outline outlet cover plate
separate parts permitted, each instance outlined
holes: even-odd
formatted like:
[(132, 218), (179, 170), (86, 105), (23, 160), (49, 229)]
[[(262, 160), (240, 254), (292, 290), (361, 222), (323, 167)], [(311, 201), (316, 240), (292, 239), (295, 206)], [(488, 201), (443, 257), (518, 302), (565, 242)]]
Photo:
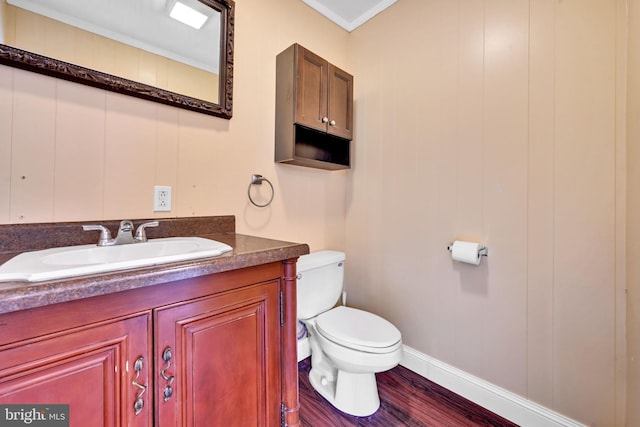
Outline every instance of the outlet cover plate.
[(172, 186), (154, 186), (154, 212), (164, 212), (171, 211), (171, 205), (172, 199), (171, 194)]

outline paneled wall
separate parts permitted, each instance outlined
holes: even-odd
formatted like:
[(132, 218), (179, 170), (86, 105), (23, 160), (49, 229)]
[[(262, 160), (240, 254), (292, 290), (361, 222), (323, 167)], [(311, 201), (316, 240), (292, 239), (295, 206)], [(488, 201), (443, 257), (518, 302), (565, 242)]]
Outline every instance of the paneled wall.
[[(638, 368), (631, 362), (629, 402), (625, 402), (625, 221), (637, 215), (638, 196), (631, 197), (626, 211), (626, 163), (629, 159), (629, 194), (639, 166), (632, 158), (637, 131), (630, 128), (629, 158), (625, 146), (626, 46), (624, 0), (402, 0), (349, 35), (297, 0), (237, 0), (233, 120), (227, 121), (0, 66), (0, 223), (10, 223), (235, 214), (238, 232), (309, 243), (312, 249), (346, 249), (348, 302), (386, 316), (400, 328), (407, 345), (585, 423), (600, 426), (623, 425), (626, 407), (630, 426), (638, 418)], [(355, 157), (352, 171), (329, 172), (273, 163), (275, 55), (296, 41), (355, 75)], [(480, 267), (452, 263), (445, 246), (454, 239), (480, 240), (490, 248)], [(273, 181), (277, 194), (270, 208), (254, 208), (245, 196), (252, 173), (260, 173)], [(160, 215), (152, 213), (152, 186), (173, 185), (174, 211)], [(638, 293), (637, 272), (630, 267), (630, 294)], [(629, 332), (638, 331), (636, 310), (630, 307)], [(630, 337), (631, 359), (639, 342)], [(639, 97), (630, 89), (631, 103)], [(638, 83), (629, 72), (630, 86)]]
[[(400, 327), (406, 345), (592, 426), (623, 425), (626, 394), (624, 322), (625, 142), (626, 28), (625, 1), (610, 0), (404, 0), (351, 34), (349, 44), (356, 80), (356, 156), (348, 190), (347, 213), (347, 289), (351, 303), (384, 315)], [(457, 239), (479, 241), (489, 246), (489, 255), (478, 267), (452, 262), (446, 244)]]
[(640, 256), (640, 3), (636, 0), (628, 0), (629, 18), (628, 101), (628, 135), (627, 154), (628, 176), (628, 199), (627, 220), (628, 228), (627, 239), (628, 305), (627, 312), (628, 366), (627, 426), (640, 425), (640, 264), (638, 260)]
[[(240, 0), (236, 3), (234, 90), (234, 116), (231, 121), (178, 109), (35, 74), (0, 65), (0, 223), (65, 221), (229, 214), (236, 215), (237, 230), (243, 233), (309, 243), (313, 248), (343, 247), (346, 173), (334, 173), (274, 163), (275, 56), (296, 41), (322, 54), (332, 61), (346, 68), (347, 33), (297, 0), (260, 1)], [(253, 173), (262, 174), (273, 182), (276, 193), (271, 207), (260, 209), (250, 204), (246, 193)], [(172, 185), (174, 209), (170, 213), (154, 214), (152, 198), (154, 185)], [(261, 201), (268, 196), (266, 185), (254, 190), (254, 197)]]

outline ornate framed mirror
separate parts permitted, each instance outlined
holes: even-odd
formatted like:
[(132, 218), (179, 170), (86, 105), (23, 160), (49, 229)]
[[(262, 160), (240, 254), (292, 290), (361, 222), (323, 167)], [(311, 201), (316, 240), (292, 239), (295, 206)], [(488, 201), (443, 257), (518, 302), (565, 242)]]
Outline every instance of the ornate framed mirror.
[[(11, 66), (104, 89), (227, 119), (232, 117), (233, 93), (233, 61), (234, 17), (235, 5), (233, 0), (82, 0), (0, 0), (0, 63)], [(173, 10), (179, 5), (184, 6), (204, 20), (198, 29), (173, 17)]]

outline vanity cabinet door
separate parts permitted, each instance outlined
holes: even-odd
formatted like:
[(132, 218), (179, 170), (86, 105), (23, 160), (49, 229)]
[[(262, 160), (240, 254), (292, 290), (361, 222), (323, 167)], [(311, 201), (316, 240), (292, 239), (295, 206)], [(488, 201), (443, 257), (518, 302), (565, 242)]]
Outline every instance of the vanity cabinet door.
[[(150, 314), (143, 314), (132, 318), (74, 329), (7, 345), (0, 345), (0, 404), (40, 405), (69, 404), (69, 420), (71, 426), (103, 426), (108, 427), (131, 426), (151, 426), (152, 421), (153, 393), (144, 387), (149, 387), (152, 362), (148, 356), (149, 349)], [(139, 396), (141, 402), (139, 411), (133, 408)], [(141, 357), (141, 363), (134, 364)], [(139, 369), (135, 372), (134, 365)]]
[(276, 280), (157, 309), (155, 315), (156, 403), (156, 426), (219, 426), (279, 426), (281, 401), (280, 364), (280, 335), (279, 281)]

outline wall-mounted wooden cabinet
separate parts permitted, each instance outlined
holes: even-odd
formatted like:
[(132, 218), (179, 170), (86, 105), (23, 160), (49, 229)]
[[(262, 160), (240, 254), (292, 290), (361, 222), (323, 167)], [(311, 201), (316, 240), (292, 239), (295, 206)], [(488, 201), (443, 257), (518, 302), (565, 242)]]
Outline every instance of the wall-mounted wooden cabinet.
[(277, 56), (276, 85), (276, 101), (275, 160), (279, 162), (326, 169), (345, 169), (350, 167), (350, 142), (353, 136), (353, 76), (328, 62), (300, 45), (294, 44)]

